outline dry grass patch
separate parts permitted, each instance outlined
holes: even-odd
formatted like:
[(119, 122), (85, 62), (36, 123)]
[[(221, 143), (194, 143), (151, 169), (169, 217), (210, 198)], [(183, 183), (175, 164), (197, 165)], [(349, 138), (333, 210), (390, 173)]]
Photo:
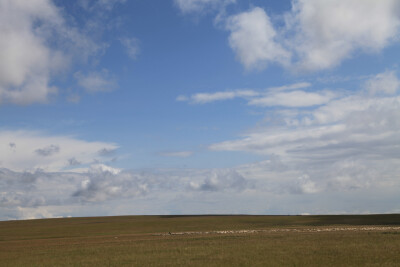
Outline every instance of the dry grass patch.
[[(400, 215), (375, 215), (373, 216), (252, 216), (138, 216), (60, 219), (44, 220), (0, 222), (0, 266), (175, 266), (179, 265), (204, 266), (400, 266)], [(167, 232), (197, 232), (194, 234), (171, 235)], [(243, 233), (243, 229), (255, 230)]]

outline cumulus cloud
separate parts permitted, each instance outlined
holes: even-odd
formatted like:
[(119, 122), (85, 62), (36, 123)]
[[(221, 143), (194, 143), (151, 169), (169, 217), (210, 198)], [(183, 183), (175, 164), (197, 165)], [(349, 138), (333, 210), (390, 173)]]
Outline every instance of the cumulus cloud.
[[(11, 219), (28, 219), (47, 217), (55, 217), (81, 214), (76, 212), (84, 209), (86, 215), (89, 210), (98, 215), (105, 206), (111, 214), (119, 214), (116, 210), (127, 201), (129, 207), (126, 213), (135, 213), (131, 206), (140, 200), (146, 203), (153, 202), (152, 206), (146, 211), (157, 210), (155, 202), (173, 201), (177, 196), (194, 198), (198, 194), (210, 194), (210, 197), (217, 197), (221, 194), (232, 192), (239, 194), (252, 186), (252, 182), (234, 170), (226, 169), (156, 169), (143, 171), (123, 170), (102, 164), (93, 164), (85, 171), (78, 172), (62, 171), (51, 172), (40, 169), (32, 171), (14, 171), (7, 168), (0, 168), (0, 220)], [(169, 207), (170, 212), (174, 207)]]
[[(260, 70), (273, 63), (277, 63), (287, 69), (297, 72), (309, 72), (329, 69), (335, 67), (358, 52), (369, 53), (375, 53), (379, 52), (391, 44), (399, 41), (400, 23), (400, 3), (396, 0), (384, 0), (380, 1), (366, 0), (340, 0), (334, 1), (304, 0), (292, 0), (292, 10), (283, 14), (274, 14), (275, 20), (273, 21), (263, 8), (257, 6), (237, 14), (227, 15), (226, 11), (219, 13), (216, 18), (218, 26), (223, 25), (226, 30), (230, 32), (229, 43), (237, 58), (247, 70), (255, 69)], [(221, 0), (175, 0), (176, 5), (180, 8), (183, 13), (200, 13), (205, 10), (216, 9), (235, 3), (237, 1)]]
[(0, 19), (1, 28), (0, 53), (2, 59), (0, 65), (0, 102), (6, 102), (25, 105), (37, 102), (42, 103), (48, 101), (49, 97), (57, 93), (58, 89), (52, 85), (55, 76), (61, 71), (65, 70), (74, 58), (85, 58), (96, 53), (101, 47), (86, 35), (82, 34), (78, 29), (68, 25), (58, 7), (54, 5), (52, 1), (42, 0), (33, 0), (28, 3), (20, 1), (1, 0)]
[(221, 193), (235, 192), (240, 193), (252, 187), (252, 182), (233, 170), (225, 169), (166, 169), (142, 171), (126, 171), (102, 164), (94, 164), (87, 171), (78, 173), (74, 172), (46, 172), (42, 170), (37, 170), (33, 172), (17, 172), (4, 168), (0, 169), (0, 220), (16, 218), (32, 218), (66, 216), (75, 210), (82, 209), (96, 209), (109, 203), (114, 203), (110, 208), (115, 211), (115, 203), (130, 202), (129, 206), (142, 199), (147, 203), (155, 200), (165, 202), (167, 198), (174, 199), (178, 195), (185, 195), (192, 198), (197, 194), (210, 194), (210, 196), (217, 196)]
[(90, 169), (86, 177), (81, 183), (78, 190), (73, 193), (71, 197), (80, 199), (81, 201), (94, 202), (100, 202), (115, 199), (142, 197), (146, 195), (151, 195), (155, 192), (162, 192), (175, 194), (179, 192), (184, 192), (188, 189), (195, 191), (206, 192), (216, 192), (234, 191), (239, 192), (251, 187), (251, 181), (246, 179), (234, 170), (224, 169), (196, 169), (178, 170), (172, 169), (168, 170), (158, 170), (146, 172), (124, 171), (116, 169), (103, 165), (98, 165)]
[[(95, 28), (102, 28), (100, 20), (95, 20), (91, 16), (87, 17), (88, 22), (83, 21), (84, 26), (80, 28), (76, 27), (69, 16), (65, 15), (63, 10), (49, 0), (33, 0), (28, 3), (26, 1), (0, 0), (0, 7), (0, 33), (2, 37), (0, 41), (0, 55), (2, 59), (0, 63), (0, 103), (10, 103), (24, 105), (35, 103), (46, 103), (61, 90), (54, 85), (60, 73), (68, 71), (74, 62), (87, 63), (89, 59), (96, 58), (105, 48), (105, 44), (98, 38), (102, 35)], [(88, 85), (89, 81), (83, 82), (85, 89), (92, 88), (104, 90), (110, 90), (112, 83), (106, 82), (105, 78), (101, 79), (93, 74), (87, 77), (97, 81), (97, 87)], [(96, 0), (94, 5), (108, 13), (116, 3), (125, 1)], [(87, 7), (93, 7), (88, 1), (80, 1), (82, 7), (86, 7), (83, 2), (87, 2)], [(76, 97), (71, 100), (76, 102)]]
[(20, 104), (28, 104), (34, 102), (46, 102), (48, 95), (57, 92), (56, 88), (49, 85), (51, 75), (53, 71), (59, 69), (66, 61), (65, 56), (61, 52), (51, 48), (46, 44), (45, 27), (63, 27), (63, 21), (56, 7), (50, 1), (40, 0), (35, 0), (28, 3), (21, 1), (2, 0), (0, 3), (0, 23), (2, 26), (0, 30), (2, 37), (0, 41), (0, 55), (2, 59), (0, 63), (0, 102), (8, 102)]
[(0, 206), (3, 208), (18, 209), (16, 208), (38, 207), (48, 205), (59, 205), (61, 200), (58, 196), (64, 196), (67, 191), (71, 189), (70, 183), (78, 178), (79, 175), (64, 173), (59, 173), (57, 176), (52, 173), (46, 173), (42, 171), (28, 172), (17, 172), (2, 168), (0, 170), (0, 184), (2, 189), (0, 189)]
[(226, 27), (231, 33), (229, 37), (229, 43), (231, 47), (235, 52), (239, 60), (247, 69), (256, 68), (262, 68), (271, 62), (277, 62), (284, 65), (289, 61), (291, 56), (289, 52), (282, 47), (276, 40), (277, 34), (271, 22), (269, 17), (262, 8), (256, 7), (248, 11), (232, 16), (227, 19)]
[(98, 152), (104, 149), (109, 150), (113, 150), (117, 148), (115, 144), (100, 142), (89, 142), (66, 136), (53, 136), (42, 134), (37, 132), (23, 131), (0, 131), (0, 143), (5, 144), (13, 143), (18, 144), (18, 149), (0, 149), (0, 167), (6, 168), (17, 171), (33, 171), (37, 169), (42, 169), (48, 171), (59, 171), (71, 165), (84, 164), (89, 164), (100, 157), (100, 159), (109, 155), (99, 155)]
[(400, 22), (400, 3), (395, 0), (373, 1), (356, 0), (326, 1), (310, 0), (312, 1), (298, 0), (293, 2), (293, 7), (292, 14), (288, 15), (292, 24), (290, 26), (296, 30), (296, 36), (291, 49), (295, 50), (299, 57), (298, 66), (303, 69), (312, 71), (334, 67), (347, 58), (351, 56), (353, 52), (359, 50), (367, 52), (374, 52), (379, 51), (398, 38)]
[(77, 191), (73, 192), (72, 197), (76, 197), (83, 201), (94, 202), (99, 202), (117, 198), (135, 197), (143, 195), (147, 193), (148, 182), (147, 182), (139, 176), (129, 173), (123, 173), (119, 170), (105, 165), (98, 165), (91, 168), (86, 177), (81, 183), (80, 187)]
[[(381, 171), (394, 163), (388, 163), (385, 167), (374, 170), (379, 164), (369, 166), (359, 160), (345, 160), (321, 168), (308, 164), (302, 169), (275, 156), (264, 162), (249, 164), (230, 169), (165, 169), (141, 171), (126, 171), (100, 164), (95, 165), (84, 173), (64, 172), (15, 172), (5, 169), (0, 169), (0, 188), (8, 188), (0, 191), (0, 220), (65, 216), (135, 214), (179, 214), (202, 213), (266, 213), (273, 214), (282, 213), (297, 214), (301, 212), (324, 213), (354, 211), (355, 206), (365, 213), (365, 205), (361, 204), (360, 199), (367, 200), (370, 196), (367, 189), (372, 186), (380, 199), (367, 207), (369, 211), (394, 211), (399, 186), (398, 179), (390, 179), (393, 170), (384, 172)], [(359, 201), (349, 208), (348, 203), (354, 193)], [(343, 195), (347, 190), (351, 193)], [(306, 195), (302, 199), (298, 195)], [(375, 177), (379, 172), (380, 178)], [(306, 168), (308, 173), (304, 173)]]
[(199, 181), (191, 181), (189, 184), (189, 188), (193, 190), (202, 191), (217, 191), (226, 190), (230, 191), (232, 190), (237, 191), (241, 191), (249, 187), (249, 182), (241, 175), (237, 172), (233, 170), (215, 170), (206, 174), (207, 175), (201, 174), (206, 177)]
[(369, 198), (368, 190), (372, 187), (379, 200), (368, 206), (368, 211), (394, 211), (398, 198), (400, 164), (398, 164), (398, 148), (393, 148), (392, 158), (386, 157), (384, 161), (370, 154), (360, 157), (353, 155), (339, 159), (334, 154), (312, 160), (301, 157), (315, 152), (305, 151), (298, 154), (297, 160), (291, 159), (292, 155), (276, 154), (269, 155), (268, 160), (227, 169), (179, 169), (123, 170), (102, 164), (94, 164), (84, 171), (78, 172), (34, 170), (30, 172), (10, 170), (6, 168), (0, 168), (0, 220), (68, 216), (134, 214), (179, 214), (202, 213), (243, 213), (296, 214), (303, 212), (315, 213), (354, 212), (355, 207), (365, 213), (365, 205), (353, 205), (350, 209), (347, 203), (353, 199), (349, 196), (355, 194), (360, 203)]
[[(400, 3), (395, 0), (372, 1), (356, 0), (322, 1), (315, 0), (293, 0), (291, 11), (283, 14), (284, 21), (273, 21), (263, 8), (253, 6), (250, 10), (221, 18), (225, 25), (225, 29), (230, 32), (229, 43), (239, 61), (243, 64), (246, 69), (262, 69), (273, 63), (277, 63), (284, 67), (297, 72), (317, 71), (332, 68), (338, 65), (343, 61), (353, 56), (354, 52), (376, 53), (393, 43), (399, 41), (400, 19)], [(187, 9), (195, 11), (199, 9), (195, 7), (195, 1), (182, 1), (188, 5)], [(203, 7), (205, 3), (217, 1), (201, 1)]]

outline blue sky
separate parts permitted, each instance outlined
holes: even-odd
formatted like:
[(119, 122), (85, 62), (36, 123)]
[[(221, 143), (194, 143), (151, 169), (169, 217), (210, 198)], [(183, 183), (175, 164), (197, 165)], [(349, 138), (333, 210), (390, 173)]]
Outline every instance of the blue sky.
[(210, 0), (84, 0), (70, 1), (44, 0), (25, 1), (0, 0), (0, 159), (0, 220), (50, 217), (137, 214), (247, 213), (256, 214), (399, 213), (400, 104), (398, 59), (400, 55), (400, 4), (395, 0), (374, 1), (356, 0), (325, 1), (309, 0), (275, 1)]

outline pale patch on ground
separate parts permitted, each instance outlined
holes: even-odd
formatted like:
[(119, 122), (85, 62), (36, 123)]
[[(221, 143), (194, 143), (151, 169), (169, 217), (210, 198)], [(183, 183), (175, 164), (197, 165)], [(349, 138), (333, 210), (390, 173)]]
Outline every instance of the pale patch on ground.
[(400, 226), (392, 226), (394, 227), (386, 226), (360, 226), (356, 227), (325, 227), (303, 228), (284, 228), (253, 230), (230, 230), (208, 231), (200, 231), (180, 232), (158, 233), (152, 235), (159, 235), (163, 236), (172, 235), (196, 235), (219, 234), (243, 234), (264, 233), (287, 232), (324, 232), (347, 231), (400, 231)]

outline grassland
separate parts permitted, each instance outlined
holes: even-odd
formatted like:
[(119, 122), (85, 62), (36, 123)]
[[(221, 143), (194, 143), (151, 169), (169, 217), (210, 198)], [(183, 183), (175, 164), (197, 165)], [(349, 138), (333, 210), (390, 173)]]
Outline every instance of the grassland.
[[(400, 215), (390, 215), (324, 216), (132, 216), (52, 219), (0, 222), (0, 266), (400, 266)], [(257, 230), (252, 232), (239, 232), (244, 229)], [(228, 233), (216, 232), (230, 230)]]

